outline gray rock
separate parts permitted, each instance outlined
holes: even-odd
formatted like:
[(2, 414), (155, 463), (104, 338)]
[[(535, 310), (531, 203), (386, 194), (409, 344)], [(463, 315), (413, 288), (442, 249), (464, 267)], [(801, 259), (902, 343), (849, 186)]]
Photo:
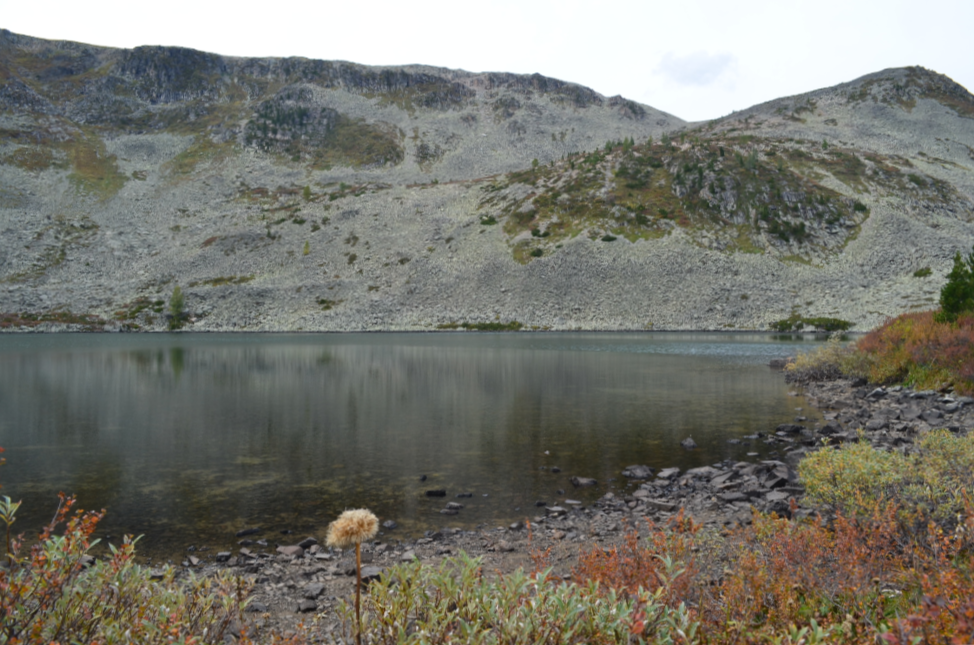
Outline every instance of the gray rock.
[(398, 526), (397, 522), (396, 522), (392, 520), (388, 520), (382, 523), (382, 527), (388, 530), (393, 530), (397, 528)]
[(449, 509), (459, 510), (464, 508), (464, 505), (459, 503), (453, 502), (449, 502), (446, 504), (446, 508)]
[(253, 600), (245, 607), (245, 612), (250, 613), (268, 613), (269, 610), (266, 604), (257, 600)]
[(298, 614), (299, 613), (308, 613), (316, 611), (317, 607), (317, 604), (315, 600), (308, 599), (304, 599), (299, 602), (296, 610)]
[(226, 551), (218, 552), (215, 557), (215, 561), (219, 563), (224, 563), (228, 561), (231, 557), (231, 553)]
[(886, 418), (881, 417), (877, 418), (874, 418), (868, 421), (865, 426), (865, 430), (873, 432), (885, 429), (889, 427), (889, 424)]
[(660, 511), (669, 512), (673, 512), (677, 510), (678, 506), (677, 504), (668, 500), (656, 499), (650, 499), (645, 502), (650, 507)]
[(828, 436), (837, 434), (842, 432), (842, 427), (836, 422), (832, 421), (825, 424), (818, 432), (823, 435)]
[(303, 540), (296, 545), (304, 549), (309, 549), (313, 545), (317, 545), (318, 543), (317, 539), (313, 537), (308, 537)]
[(634, 479), (647, 479), (651, 477), (654, 471), (655, 470), (645, 465), (632, 465), (625, 468), (622, 472), (623, 476)]
[(566, 515), (567, 511), (565, 508), (557, 506), (550, 506), (546, 508), (546, 515), (556, 517)]
[(323, 583), (316, 582), (308, 584), (304, 589), (303, 594), (305, 598), (314, 599), (318, 598), (324, 591), (326, 587)]
[(573, 486), (578, 487), (587, 487), (594, 486), (598, 483), (596, 479), (585, 477), (573, 476), (570, 480)]
[(943, 413), (939, 410), (935, 409), (928, 409), (923, 412), (920, 417), (929, 424), (935, 425), (942, 421), (943, 417)]
[(795, 424), (782, 424), (776, 427), (776, 433), (791, 434), (799, 434), (805, 429), (804, 426), (799, 425)]
[(371, 566), (369, 567), (363, 567), (361, 573), (362, 581), (365, 583), (370, 582), (375, 580), (379, 580), (384, 570), (383, 568)]
[(698, 444), (690, 437), (682, 439), (680, 443), (681, 447), (687, 450), (690, 450), (698, 448)]
[(680, 472), (680, 468), (676, 467), (671, 467), (661, 470), (657, 475), (658, 479), (668, 480), (673, 478), (677, 476)]
[(747, 495), (740, 493), (732, 492), (718, 494), (717, 497), (726, 502), (745, 501), (749, 499)]
[(277, 546), (276, 552), (280, 554), (291, 557), (302, 557), (304, 554), (304, 550), (302, 547), (295, 545), (289, 546)]
[(258, 533), (262, 530), (257, 527), (251, 527), (253, 528), (248, 528), (240, 530), (236, 532), (235, 536), (239, 538), (244, 537)]

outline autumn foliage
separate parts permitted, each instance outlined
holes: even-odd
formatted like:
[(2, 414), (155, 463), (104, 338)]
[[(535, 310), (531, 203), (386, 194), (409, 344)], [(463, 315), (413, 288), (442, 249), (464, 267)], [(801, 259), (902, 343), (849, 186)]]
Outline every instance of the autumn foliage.
[(939, 389), (952, 385), (959, 394), (974, 393), (974, 313), (960, 314), (953, 323), (937, 322), (933, 311), (900, 315), (858, 340), (856, 350), (860, 357), (859, 369), (869, 381), (880, 384), (903, 383), (922, 389)]
[[(698, 625), (697, 640), (685, 642), (716, 643), (937, 643), (952, 644), (969, 643), (974, 636), (974, 559), (961, 534), (974, 528), (969, 507), (964, 525), (949, 535), (933, 524), (924, 546), (907, 539), (900, 531), (895, 506), (876, 506), (871, 517), (854, 519), (838, 516), (830, 522), (814, 519), (796, 521), (756, 514), (751, 524), (724, 535), (716, 552), (706, 544), (704, 532), (651, 526), (650, 537), (641, 541), (634, 530), (622, 546), (606, 550), (594, 548), (581, 556), (574, 577), (579, 584), (597, 580), (604, 588), (636, 593), (641, 589), (655, 590), (659, 600), (670, 607), (687, 606)], [(662, 565), (676, 552), (682, 553), (675, 575)]]

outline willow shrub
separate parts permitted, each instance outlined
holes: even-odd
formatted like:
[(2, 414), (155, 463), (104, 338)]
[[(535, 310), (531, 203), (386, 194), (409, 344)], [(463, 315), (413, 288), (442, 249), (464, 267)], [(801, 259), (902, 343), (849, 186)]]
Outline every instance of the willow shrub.
[[(19, 539), (10, 539), (5, 564), (0, 570), (0, 641), (9, 645), (43, 643), (96, 643), (103, 645), (138, 643), (221, 643), (240, 619), (250, 587), (227, 573), (205, 578), (177, 579), (171, 566), (155, 572), (134, 563), (134, 543), (128, 539), (105, 560), (94, 561), (86, 557), (89, 548), (96, 543), (90, 537), (103, 513), (72, 511), (75, 499), (62, 496), (57, 516), (41, 534), (38, 542), (25, 552)], [(11, 527), (19, 504), (4, 496), (0, 501), (0, 519)], [(244, 632), (238, 642), (244, 644), (252, 642)]]
[[(371, 584), (363, 606), (365, 614), (363, 640), (373, 644), (418, 644), (453, 643), (476, 644), (511, 643), (558, 643), (627, 644), (633, 642), (670, 643), (696, 642), (696, 624), (684, 606), (670, 608), (660, 601), (662, 591), (621, 594), (590, 581), (586, 584), (567, 583), (545, 571), (531, 575), (521, 570), (491, 579), (481, 573), (481, 559), (472, 559), (462, 553), (458, 557), (445, 559), (440, 565), (402, 564), (387, 570), (380, 581)], [(347, 630), (354, 622), (354, 610), (344, 602), (339, 609)]]
[(917, 442), (918, 454), (905, 454), (875, 449), (867, 442), (848, 444), (837, 450), (822, 449), (806, 456), (799, 464), (799, 475), (806, 488), (807, 499), (814, 503), (825, 504), (850, 517), (867, 517), (878, 507), (894, 504), (900, 508), (900, 520), (911, 533), (924, 529), (930, 521), (951, 530), (956, 524), (974, 486), (974, 434), (955, 436), (944, 429), (924, 434)]

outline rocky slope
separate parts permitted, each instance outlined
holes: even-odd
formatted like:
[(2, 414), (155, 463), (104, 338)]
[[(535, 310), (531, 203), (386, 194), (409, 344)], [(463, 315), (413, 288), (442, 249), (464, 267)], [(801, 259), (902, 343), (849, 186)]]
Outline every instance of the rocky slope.
[(7, 329), (164, 329), (166, 305), (176, 284), (186, 294), (187, 330), (427, 330), (466, 324), (509, 323), (552, 329), (759, 329), (793, 314), (846, 319), (865, 330), (893, 314), (934, 305), (953, 253), (974, 244), (974, 97), (945, 77), (920, 68), (886, 70), (846, 84), (765, 104), (709, 123), (691, 124), (638, 103), (539, 75), (481, 74), (419, 66), (381, 68), (306, 59), (238, 59), (177, 48), (153, 47), (119, 50), (35, 39), (0, 30), (0, 325)]

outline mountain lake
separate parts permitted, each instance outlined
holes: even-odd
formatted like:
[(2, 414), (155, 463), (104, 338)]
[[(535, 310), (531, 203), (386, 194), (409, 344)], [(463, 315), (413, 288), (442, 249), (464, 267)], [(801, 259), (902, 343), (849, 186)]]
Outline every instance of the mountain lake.
[[(189, 548), (236, 549), (238, 531), (256, 526), (270, 542), (291, 543), (310, 534), (323, 539), (327, 524), (346, 508), (367, 507), (398, 528), (384, 530), (387, 539), (418, 536), (430, 528), (496, 526), (538, 515), (537, 503), (591, 502), (608, 491), (623, 492), (636, 484), (621, 475), (626, 465), (690, 468), (727, 460), (756, 460), (781, 456), (759, 439), (728, 443), (806, 415), (809, 425), (821, 419), (767, 362), (813, 348), (812, 337), (750, 333), (461, 333), (293, 334), (0, 334), (0, 440), (8, 463), (0, 469), (1, 493), (23, 502), (13, 531), (31, 534), (54, 515), (59, 490), (77, 496), (80, 508), (108, 510), (95, 535), (116, 545), (124, 534), (142, 535), (138, 552), (164, 558)], [(569, 480), (572, 475), (596, 478), (598, 486), (574, 489)], [(464, 504), (455, 517), (439, 513), (450, 501)], [(679, 442), (691, 436), (700, 447), (685, 451)], [(427, 490), (446, 490), (446, 497), (428, 497)]]

